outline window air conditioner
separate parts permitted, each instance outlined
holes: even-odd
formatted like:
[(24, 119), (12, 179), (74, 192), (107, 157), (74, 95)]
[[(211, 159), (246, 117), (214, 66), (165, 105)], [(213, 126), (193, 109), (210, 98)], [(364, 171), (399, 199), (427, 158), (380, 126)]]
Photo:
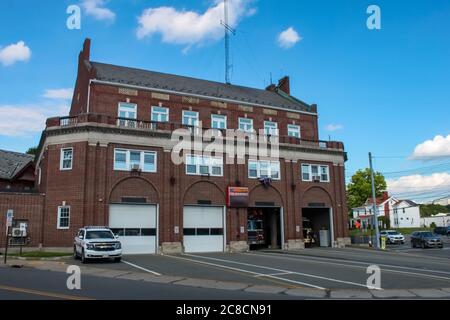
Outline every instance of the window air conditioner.
[(27, 233), (26, 235), (26, 230), (22, 230), (19, 228), (13, 228), (12, 231), (12, 237), (26, 237)]
[(312, 177), (313, 179), (312, 178), (313, 182), (320, 182), (321, 181), (320, 176), (314, 176)]

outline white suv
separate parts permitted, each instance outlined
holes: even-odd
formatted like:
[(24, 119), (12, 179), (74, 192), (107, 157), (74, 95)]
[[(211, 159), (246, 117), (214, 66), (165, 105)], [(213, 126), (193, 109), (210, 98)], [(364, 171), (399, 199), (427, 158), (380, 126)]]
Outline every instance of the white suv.
[(82, 263), (86, 263), (88, 259), (97, 259), (112, 258), (116, 262), (120, 262), (122, 255), (122, 249), (120, 241), (116, 240), (118, 239), (108, 227), (99, 227), (91, 226), (87, 227), (81, 228), (74, 239), (74, 250), (73, 254), (75, 259), (81, 258)]
[(386, 230), (380, 232), (380, 237), (386, 237), (387, 243), (388, 244), (403, 244), (405, 243), (405, 239), (403, 235), (400, 233), (394, 230)]

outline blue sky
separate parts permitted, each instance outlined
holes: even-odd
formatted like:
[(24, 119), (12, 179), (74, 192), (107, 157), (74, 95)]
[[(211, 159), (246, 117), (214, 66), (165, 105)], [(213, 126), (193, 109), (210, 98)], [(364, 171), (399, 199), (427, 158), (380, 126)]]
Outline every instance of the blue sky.
[[(355, 170), (367, 166), (367, 152), (373, 151), (376, 170), (397, 173), (389, 174), (392, 190), (400, 196), (411, 196), (420, 201), (425, 197), (416, 193), (423, 189), (422, 193), (434, 197), (450, 192), (450, 39), (450, 1), (386, 1), (382, 0), (296, 1), (254, 0), (231, 0), (231, 22), (238, 32), (231, 38), (232, 83), (261, 88), (269, 83), (271, 73), (274, 81), (285, 75), (290, 75), (292, 94), (307, 102), (318, 104), (321, 139), (344, 140), (348, 154), (347, 172), (350, 176)], [(41, 0), (38, 8), (32, 0), (5, 0), (0, 2), (0, 148), (21, 151), (38, 144), (45, 117), (66, 112), (69, 102), (60, 91), (47, 91), (73, 88), (76, 74), (77, 56), (85, 37), (92, 38), (92, 60), (222, 81), (224, 77), (223, 38), (213, 14), (218, 1), (72, 0), (65, 1)], [(82, 8), (81, 30), (68, 30), (66, 8), (74, 3)], [(2, 61), (2, 50), (21, 41), (30, 52), (23, 52), (15, 63)], [(381, 30), (369, 30), (366, 25), (367, 9), (373, 3), (381, 8)], [(291, 27), (301, 40), (289, 38), (288, 48), (279, 45), (279, 34)], [(197, 15), (193, 21), (206, 21), (202, 27), (181, 21), (187, 17), (186, 12)], [(180, 29), (172, 28), (175, 23), (180, 23)], [(415, 157), (411, 158), (417, 146)]]

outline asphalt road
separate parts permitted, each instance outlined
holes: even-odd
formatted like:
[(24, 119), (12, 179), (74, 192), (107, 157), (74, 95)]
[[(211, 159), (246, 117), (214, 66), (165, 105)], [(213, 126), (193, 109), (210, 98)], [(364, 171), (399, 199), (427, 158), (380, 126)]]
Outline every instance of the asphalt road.
[[(118, 264), (106, 262), (98, 262), (94, 265), (107, 269), (118, 269), (126, 271), (143, 270), (154, 274), (171, 275), (183, 277), (241, 282), (259, 285), (278, 285), (295, 288), (296, 287), (326, 289), (366, 289), (368, 276), (367, 267), (374, 265), (379, 266), (381, 270), (381, 288), (386, 289), (432, 288), (450, 288), (450, 251), (438, 249), (414, 249), (413, 253), (407, 252), (385, 251), (381, 252), (373, 250), (353, 248), (337, 249), (333, 248), (315, 248), (292, 252), (276, 250), (234, 254), (223, 253), (205, 254), (189, 254), (173, 256), (167, 256), (137, 255), (124, 257), (124, 263)], [(429, 254), (433, 251), (440, 252), (438, 253)]]
[(89, 300), (93, 299), (112, 300), (240, 300), (293, 299), (293, 297), (271, 294), (260, 294), (241, 291), (232, 291), (212, 289), (197, 288), (185, 286), (118, 279), (107, 278), (92, 276), (82, 276), (81, 285), (81, 290), (68, 290), (66, 284), (68, 275), (61, 272), (43, 271), (30, 268), (0, 268), (0, 300), (49, 300)]
[[(0, 268), (0, 300), (9, 299), (104, 299), (199, 300), (234, 300), (291, 299), (296, 298), (285, 294), (260, 293), (238, 290), (231, 291), (169, 283), (129, 280), (121, 278), (101, 277), (101, 273), (122, 271), (126, 274), (143, 274), (168, 276), (242, 283), (250, 285), (265, 285), (289, 288), (309, 288), (333, 290), (352, 289), (367, 291), (367, 267), (375, 265), (381, 269), (381, 288), (386, 289), (429, 289), (450, 288), (450, 251), (438, 249), (417, 249), (410, 251), (399, 247), (385, 251), (354, 248), (337, 249), (333, 248), (316, 248), (297, 251), (288, 251), (272, 250), (241, 253), (188, 254), (171, 256), (161, 255), (141, 255), (125, 256), (121, 264), (107, 261), (97, 261), (84, 265), (70, 258), (65, 260), (66, 265), (79, 264), (82, 268), (82, 290), (67, 290), (66, 283), (68, 275), (63, 272), (39, 270), (27, 267), (23, 268)], [(83, 267), (93, 268), (100, 271), (83, 274)], [(67, 270), (63, 263), (60, 270)]]

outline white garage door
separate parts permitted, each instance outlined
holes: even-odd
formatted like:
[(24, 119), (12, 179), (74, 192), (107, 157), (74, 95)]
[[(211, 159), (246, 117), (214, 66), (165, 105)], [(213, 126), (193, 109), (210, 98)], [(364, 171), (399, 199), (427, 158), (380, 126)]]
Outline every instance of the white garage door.
[(119, 239), (122, 244), (123, 252), (125, 254), (152, 254), (156, 252), (157, 240), (156, 241), (157, 229), (157, 222), (156, 205), (126, 205), (118, 204), (116, 205), (110, 205), (109, 222), (109, 226), (115, 234), (119, 235)]
[(184, 206), (183, 222), (184, 242), (185, 252), (224, 252), (224, 224), (223, 207), (212, 207), (190, 206)]

